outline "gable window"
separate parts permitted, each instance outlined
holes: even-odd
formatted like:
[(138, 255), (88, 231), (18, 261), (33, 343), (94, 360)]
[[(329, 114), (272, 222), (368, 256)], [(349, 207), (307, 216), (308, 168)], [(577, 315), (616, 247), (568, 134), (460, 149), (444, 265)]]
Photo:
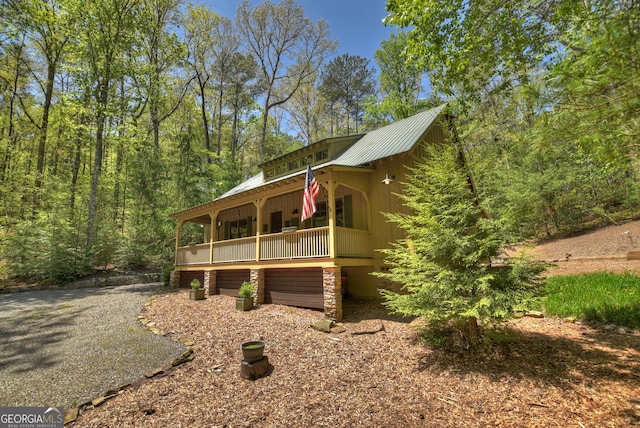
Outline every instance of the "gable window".
[(315, 153), (315, 162), (319, 162), (323, 160), (328, 158), (328, 149), (324, 149)]
[(300, 168), (300, 164), (299, 159), (292, 160), (294, 161), (289, 162), (288, 167), (289, 171), (294, 171)]
[(302, 158), (302, 165), (304, 166), (308, 165), (313, 164), (313, 155), (308, 155), (303, 157)]

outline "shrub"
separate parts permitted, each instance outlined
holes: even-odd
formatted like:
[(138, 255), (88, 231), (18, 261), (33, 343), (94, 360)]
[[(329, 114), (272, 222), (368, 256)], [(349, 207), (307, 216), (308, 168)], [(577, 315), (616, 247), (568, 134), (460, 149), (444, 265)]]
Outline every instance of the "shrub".
[(252, 283), (245, 281), (241, 284), (241, 286), (239, 290), (239, 296), (243, 298), (252, 298), (253, 296), (255, 287)]

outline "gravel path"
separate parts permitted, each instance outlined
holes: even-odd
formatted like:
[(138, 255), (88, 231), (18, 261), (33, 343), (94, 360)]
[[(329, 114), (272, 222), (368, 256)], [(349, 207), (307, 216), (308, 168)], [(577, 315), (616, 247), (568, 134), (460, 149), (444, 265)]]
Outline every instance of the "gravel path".
[(160, 289), (160, 283), (86, 289), (34, 291), (0, 295), (0, 406), (62, 406), (70, 408), (96, 398), (106, 391), (139, 380), (146, 372), (162, 367), (186, 350), (184, 345), (169, 338), (155, 335), (149, 331), (138, 321), (137, 316), (153, 293)]

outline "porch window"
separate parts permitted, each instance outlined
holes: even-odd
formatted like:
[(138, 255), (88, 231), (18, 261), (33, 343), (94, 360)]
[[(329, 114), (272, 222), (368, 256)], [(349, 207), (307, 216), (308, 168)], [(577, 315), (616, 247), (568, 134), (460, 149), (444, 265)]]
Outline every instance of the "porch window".
[(346, 195), (336, 199), (336, 226), (341, 227), (353, 228), (353, 220), (352, 199), (352, 195)]
[(313, 220), (313, 227), (323, 227), (328, 225), (327, 208), (327, 202), (316, 202), (316, 211), (312, 218)]
[(252, 218), (250, 215), (249, 217), (236, 220), (232, 221), (225, 221), (224, 239), (233, 239), (245, 237), (252, 236)]

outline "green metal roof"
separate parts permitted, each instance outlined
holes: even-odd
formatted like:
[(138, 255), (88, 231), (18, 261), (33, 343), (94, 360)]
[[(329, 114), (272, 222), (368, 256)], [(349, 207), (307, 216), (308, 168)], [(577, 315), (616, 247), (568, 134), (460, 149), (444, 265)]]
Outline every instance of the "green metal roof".
[[(393, 123), (373, 131), (368, 132), (335, 158), (325, 163), (313, 166), (314, 169), (335, 165), (344, 166), (368, 166), (371, 162), (410, 151), (435, 121), (447, 104), (439, 106)], [(302, 170), (264, 182), (262, 171), (216, 199), (218, 200), (260, 187), (265, 184), (274, 183), (298, 175), (304, 174), (306, 170)]]
[(333, 164), (348, 166), (365, 165), (374, 161), (410, 151), (436, 119), (446, 105), (444, 104), (439, 106), (367, 133), (341, 155), (334, 160)]

